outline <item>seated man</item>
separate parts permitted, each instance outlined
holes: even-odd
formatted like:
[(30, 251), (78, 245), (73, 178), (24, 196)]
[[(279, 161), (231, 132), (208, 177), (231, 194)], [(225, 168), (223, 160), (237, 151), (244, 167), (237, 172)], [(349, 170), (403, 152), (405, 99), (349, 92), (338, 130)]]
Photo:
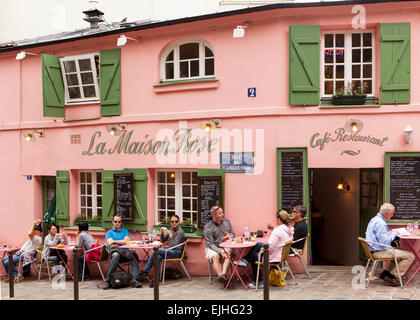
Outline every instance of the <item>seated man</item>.
[(107, 232), (105, 237), (107, 245), (108, 250), (110, 250), (110, 261), (108, 275), (107, 273), (105, 284), (101, 287), (105, 290), (110, 289), (110, 282), (112, 273), (116, 270), (122, 256), (130, 261), (131, 261), (132, 285), (133, 287), (140, 288), (141, 286), (141, 282), (137, 281), (138, 271), (138, 266), (132, 253), (127, 249), (118, 247), (125, 244), (130, 241), (129, 234), (126, 229), (121, 229), (122, 218), (120, 215), (116, 214), (113, 219), (113, 228)]
[[(293, 240), (294, 241), (304, 238), (308, 235), (308, 229), (307, 224), (304, 219), (307, 210), (306, 209), (303, 205), (298, 205), (293, 208), (292, 213), (292, 218), (293, 218), (295, 222), (293, 226), (294, 229)], [(291, 255), (295, 251), (301, 253), (305, 244), (305, 240), (303, 240), (292, 244), (292, 247), (290, 251)]]
[[(172, 226), (171, 230), (161, 228), (161, 243), (168, 241), (166, 248), (170, 248), (185, 242), (186, 238), (183, 230), (180, 226), (180, 220), (178, 215), (172, 215), (170, 221)], [(165, 257), (165, 253), (167, 250), (167, 258), (177, 258), (181, 257), (184, 245), (182, 245), (170, 250), (163, 248), (158, 248), (158, 259), (159, 263)], [(141, 281), (149, 274), (153, 265), (154, 251), (153, 251), (149, 258), (148, 262), (140, 274)]]
[[(218, 276), (218, 281), (226, 284), (228, 280), (227, 274), (230, 265), (229, 260), (231, 249), (225, 249), (227, 253), (219, 246), (220, 243), (229, 239), (229, 234), (235, 236), (230, 222), (228, 219), (224, 219), (223, 209), (218, 206), (213, 206), (210, 211), (212, 215), (212, 220), (205, 225), (204, 230), (204, 235), (206, 242), (206, 251), (205, 249), (206, 259), (211, 261), (215, 272)], [(223, 267), (220, 262), (221, 258), (223, 261)]]
[[(19, 251), (17, 251), (13, 257), (13, 264), (14, 282), (23, 280), (23, 276), (22, 274), (18, 276), (18, 271), (15, 266), (21, 261), (23, 266), (29, 265), (35, 260), (34, 255), (38, 247), (42, 245), (42, 239), (41, 237), (42, 233), (41, 220), (37, 220), (33, 222), (28, 234), (29, 239), (26, 241)], [(6, 276), (8, 273), (8, 257), (1, 259), (6, 272)], [(6, 277), (5, 282), (9, 281), (9, 277)]]
[[(398, 234), (398, 231), (389, 231), (386, 222), (391, 219), (395, 211), (395, 207), (389, 203), (384, 203), (380, 208), (380, 212), (370, 220), (366, 232), (366, 240), (371, 241), (389, 246)], [(415, 256), (410, 252), (400, 249), (394, 249), (398, 263), (400, 274), (403, 275), (411, 264)], [(380, 278), (384, 280), (387, 283), (393, 286), (398, 286), (399, 282), (396, 277), (398, 274), (396, 270), (396, 266), (394, 262), (390, 262), (386, 269), (381, 273)], [(370, 244), (368, 243), (369, 248), (372, 253), (372, 255), (375, 259), (388, 258), (392, 258), (393, 256), (392, 250), (382, 246)]]

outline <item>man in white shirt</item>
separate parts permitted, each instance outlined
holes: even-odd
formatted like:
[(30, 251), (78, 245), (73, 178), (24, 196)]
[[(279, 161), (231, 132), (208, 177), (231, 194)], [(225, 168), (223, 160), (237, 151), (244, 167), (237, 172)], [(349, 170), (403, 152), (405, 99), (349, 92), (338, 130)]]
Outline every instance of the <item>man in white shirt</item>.
[[(25, 242), (19, 251), (17, 251), (13, 257), (13, 271), (15, 279), (15, 282), (23, 280), (23, 276), (24, 275), (20, 274), (18, 279), (18, 270), (16, 269), (16, 265), (19, 264), (19, 261), (23, 261), (21, 263), (23, 266), (31, 263), (34, 259), (34, 255), (38, 247), (42, 245), (42, 239), (41, 237), (42, 233), (41, 220), (35, 220), (32, 224), (28, 234), (29, 239)], [(8, 273), (8, 257), (1, 259), (7, 275)], [(9, 277), (5, 277), (5, 282), (9, 281)]]

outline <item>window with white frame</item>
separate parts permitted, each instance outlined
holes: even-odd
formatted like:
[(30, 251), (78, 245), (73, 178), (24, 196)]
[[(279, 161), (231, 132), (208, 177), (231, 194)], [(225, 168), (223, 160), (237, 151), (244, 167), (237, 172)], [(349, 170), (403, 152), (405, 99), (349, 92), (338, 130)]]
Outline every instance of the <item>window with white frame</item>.
[(102, 217), (102, 171), (80, 171), (79, 174), (79, 213), (87, 218)]
[(183, 80), (199, 78), (214, 77), (215, 71), (215, 62), (213, 50), (211, 49), (210, 45), (203, 41), (186, 40), (186, 41), (180, 42), (172, 46), (167, 50), (165, 52), (162, 57), (161, 68), (161, 77), (163, 81), (174, 80)]
[(362, 91), (369, 96), (373, 96), (375, 92), (375, 80), (374, 76), (375, 72), (374, 45), (374, 31), (359, 31), (347, 30), (349, 31), (325, 32), (322, 35), (322, 47), (323, 51), (322, 58), (322, 96), (331, 96), (344, 89), (351, 89), (352, 92)]
[(184, 170), (157, 170), (156, 197), (156, 201), (157, 221), (161, 222), (171, 217), (170, 215), (177, 214), (182, 222), (189, 218), (192, 224), (198, 224), (198, 180), (196, 171)]
[(91, 54), (72, 56), (67, 56), (60, 59), (61, 68), (65, 90), (65, 103), (70, 104), (99, 101), (100, 96), (99, 93), (99, 53)]

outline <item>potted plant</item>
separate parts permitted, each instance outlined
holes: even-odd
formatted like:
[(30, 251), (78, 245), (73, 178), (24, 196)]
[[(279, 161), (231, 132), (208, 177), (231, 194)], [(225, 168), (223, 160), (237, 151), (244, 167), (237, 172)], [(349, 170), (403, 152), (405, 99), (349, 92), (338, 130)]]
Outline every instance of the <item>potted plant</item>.
[(91, 218), (87, 217), (85, 213), (83, 211), (82, 214), (78, 215), (75, 220), (74, 223), (76, 226), (78, 223), (79, 222), (84, 221), (88, 222), (89, 226), (95, 226), (102, 227), (102, 217), (100, 216), (96, 216)]
[(366, 82), (362, 81), (359, 85), (351, 85), (343, 87), (336, 91), (336, 95), (333, 95), (332, 102), (335, 105), (361, 105), (365, 104), (366, 98), (366, 94), (364, 94), (367, 86)]
[(186, 233), (194, 233), (196, 229), (196, 227), (195, 225), (191, 223), (191, 218), (186, 218), (181, 225), (181, 227), (184, 231)]
[(159, 228), (165, 227), (169, 229), (171, 229), (170, 218), (164, 218), (163, 220), (162, 218), (159, 224)]

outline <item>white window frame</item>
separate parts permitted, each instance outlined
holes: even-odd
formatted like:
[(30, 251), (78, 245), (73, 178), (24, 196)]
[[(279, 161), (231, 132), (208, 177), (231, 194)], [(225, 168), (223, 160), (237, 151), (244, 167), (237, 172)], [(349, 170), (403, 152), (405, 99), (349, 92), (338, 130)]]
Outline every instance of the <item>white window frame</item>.
[[(103, 203), (103, 188), (102, 181), (98, 182), (97, 181), (96, 173), (99, 172), (103, 175), (103, 171), (101, 170), (80, 170), (78, 173), (78, 199), (79, 201), (78, 211), (80, 216), (82, 214), (82, 210), (81, 197), (82, 196), (81, 189), (82, 182), (81, 181), (81, 173), (91, 173), (92, 175), (92, 183), (91, 181), (92, 187), (92, 217), (96, 217), (98, 215), (97, 211), (98, 209), (99, 208), (102, 209), (102, 217), (103, 215), (103, 207), (98, 207), (97, 202), (98, 193), (97, 190), (97, 185), (99, 182), (102, 186), (102, 194), (100, 195), (102, 198), (102, 205)], [(87, 211), (86, 211), (84, 216), (88, 217)], [(87, 189), (86, 192), (85, 196), (87, 196)], [(86, 206), (84, 207), (87, 207), (87, 199), (86, 202)]]
[[(187, 80), (203, 78), (214, 78), (216, 73), (215, 58), (214, 50), (210, 44), (203, 40), (195, 39), (186, 39), (176, 43), (167, 48), (162, 55), (160, 67), (161, 73), (161, 77), (162, 81), (172, 81)], [(189, 43), (199, 43), (199, 75), (191, 77), (180, 77), (180, 63), (181, 61), (179, 57), (180, 46)], [(173, 50), (174, 54), (174, 58), (173, 60), (174, 66), (174, 78), (168, 79), (166, 77), (166, 60), (168, 56)], [(205, 60), (211, 58), (214, 62), (214, 73), (211, 75), (205, 75)], [(208, 47), (212, 51), (213, 55), (212, 57), (205, 57), (205, 48)], [(184, 61), (191, 60), (193, 59), (181, 60)]]
[[(99, 58), (99, 52), (95, 53), (81, 55), (67, 56), (60, 59), (61, 70), (63, 81), (65, 93), (65, 105), (77, 104), (100, 102), (100, 96), (99, 83), (98, 76), (96, 68), (95, 57), (98, 56)], [(96, 97), (89, 97), (85, 98), (84, 95), (80, 69), (77, 61), (82, 59), (90, 59), (91, 63), (94, 83), (92, 84), (95, 88)], [(68, 61), (75, 61), (76, 72), (78, 79), (78, 87), (80, 91), (81, 98), (70, 98), (68, 90), (69, 85), (68, 87), (64, 63)], [(77, 87), (75, 86), (69, 86), (71, 87)]]
[[(330, 94), (325, 94), (325, 80), (330, 80), (325, 78), (325, 34), (344, 34), (345, 53), (344, 54), (344, 70), (345, 68), (344, 83), (345, 87), (351, 85), (352, 81), (352, 33), (372, 33), (372, 94), (367, 94), (367, 97), (375, 97), (376, 88), (375, 87), (376, 75), (375, 71), (376, 59), (375, 60), (376, 49), (375, 30), (343, 30), (339, 31), (335, 30), (325, 31), (321, 32), (321, 97), (331, 97), (336, 93)], [(361, 60), (363, 60), (363, 49), (361, 52)], [(361, 78), (363, 78), (363, 73), (361, 69)], [(336, 71), (334, 67), (334, 80)], [(361, 39), (361, 43), (363, 43), (363, 39)], [(364, 64), (361, 61), (360, 64)]]
[[(190, 216), (186, 217), (183, 216), (183, 207), (182, 184), (182, 172), (188, 172), (190, 173), (198, 171), (195, 169), (172, 169), (174, 170), (166, 169), (157, 169), (155, 173), (155, 220), (157, 225), (160, 221), (159, 206), (158, 199), (159, 201), (158, 190), (158, 176), (159, 172), (171, 172), (175, 173), (175, 197), (174, 195), (175, 201), (175, 214), (179, 216), (181, 223), (187, 218), (191, 218), (191, 215), (193, 211), (192, 207), (190, 210)], [(197, 214), (196, 216), (198, 220), (198, 183), (197, 186)], [(193, 224), (197, 225), (199, 221), (195, 221)], [(190, 199), (195, 197), (191, 195)]]

